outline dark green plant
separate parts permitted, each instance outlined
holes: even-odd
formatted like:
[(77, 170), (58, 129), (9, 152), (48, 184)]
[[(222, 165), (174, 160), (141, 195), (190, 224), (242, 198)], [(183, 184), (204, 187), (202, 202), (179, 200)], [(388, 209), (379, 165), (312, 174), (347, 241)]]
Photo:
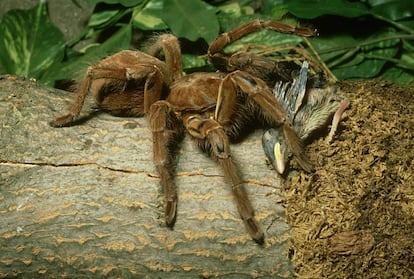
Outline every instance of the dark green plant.
[(44, 77), (56, 62), (62, 61), (65, 49), (65, 43), (63, 34), (52, 24), (47, 15), (45, 3), (42, 3), (27, 11), (18, 10), (10, 11), (2, 18), (0, 26), (0, 63), (5, 72), (28, 77), (33, 77), (43, 81), (48, 81)]
[[(253, 18), (264, 18), (281, 19), (293, 24), (299, 22), (316, 26), (320, 31), (320, 36), (307, 39), (295, 36), (266, 31), (255, 33), (230, 46), (228, 51), (245, 48), (270, 56), (275, 59), (295, 59), (297, 54), (319, 62), (338, 79), (385, 77), (395, 82), (407, 84), (414, 80), (414, 7), (411, 0), (361, 0), (357, 1), (339, 0), (273, 0), (253, 1), (193, 0), (189, 1), (171, 0), (87, 0), (91, 4), (105, 4), (104, 9), (97, 10), (92, 14), (84, 31), (72, 40), (65, 41), (61, 32), (51, 23), (47, 14), (46, 0), (41, 0), (37, 6), (32, 9), (24, 11), (10, 11), (0, 20), (0, 63), (3, 73), (15, 74), (37, 79), (45, 84), (53, 85), (55, 81), (74, 77), (83, 72), (88, 65), (95, 62), (105, 56), (120, 50), (130, 48), (132, 32), (137, 30), (142, 32), (144, 36), (159, 32), (169, 31), (181, 39), (184, 45), (198, 46), (197, 51), (188, 52), (183, 48), (184, 69), (189, 72), (208, 66), (205, 55), (206, 48), (220, 32), (229, 30)], [(113, 32), (109, 39), (88, 45), (81, 51), (75, 51), (74, 46), (85, 39), (98, 38), (102, 33)], [(71, 0), (78, 5), (77, 0)]]

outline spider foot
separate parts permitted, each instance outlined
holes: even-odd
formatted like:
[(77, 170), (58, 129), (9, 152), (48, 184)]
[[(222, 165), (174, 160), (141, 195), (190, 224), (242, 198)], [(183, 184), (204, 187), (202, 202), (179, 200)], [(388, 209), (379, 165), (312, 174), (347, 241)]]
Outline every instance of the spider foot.
[(176, 219), (176, 215), (177, 201), (175, 200), (170, 200), (166, 202), (165, 209), (165, 219), (166, 225), (170, 228), (172, 228), (174, 226)]
[(257, 222), (254, 217), (253, 217), (246, 220), (245, 221), (246, 226), (249, 233), (253, 240), (257, 243), (261, 245), (264, 244), (264, 238), (265, 240), (264, 234), (260, 226)]
[(66, 115), (61, 117), (59, 117), (49, 122), (49, 125), (53, 127), (61, 127), (70, 126), (70, 125), (74, 120), (74, 116), (71, 114)]

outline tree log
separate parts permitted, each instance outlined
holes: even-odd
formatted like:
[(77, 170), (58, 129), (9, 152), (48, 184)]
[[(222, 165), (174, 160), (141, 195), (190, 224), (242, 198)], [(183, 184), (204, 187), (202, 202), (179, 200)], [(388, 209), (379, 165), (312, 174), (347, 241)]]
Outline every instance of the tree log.
[(81, 120), (75, 126), (57, 129), (47, 125), (50, 120), (65, 113), (73, 99), (73, 94), (41, 86), (35, 82), (12, 76), (1, 76), (0, 81), (1, 148), (0, 166), (0, 278), (11, 277), (28, 278), (39, 277), (48, 278), (65, 277), (156, 278), (199, 277), (248, 278), (255, 277), (290, 278), (294, 271), (285, 251), (291, 228), (285, 222), (283, 206), (279, 203), (281, 179), (266, 164), (261, 145), (261, 131), (256, 131), (237, 144), (232, 144), (232, 153), (243, 174), (246, 188), (255, 208), (257, 218), (265, 231), (266, 239), (262, 247), (250, 239), (239, 217), (230, 189), (219, 166), (199, 150), (187, 135), (183, 141), (177, 161), (176, 181), (179, 200), (177, 221), (173, 230), (168, 229), (164, 224), (162, 195), (153, 162), (151, 133), (145, 118), (119, 118), (98, 112), (91, 107), (91, 100), (85, 108)]

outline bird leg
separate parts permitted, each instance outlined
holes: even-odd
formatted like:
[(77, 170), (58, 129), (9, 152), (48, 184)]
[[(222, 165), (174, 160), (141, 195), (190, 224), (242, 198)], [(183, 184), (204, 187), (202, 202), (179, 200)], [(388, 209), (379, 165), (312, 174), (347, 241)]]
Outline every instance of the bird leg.
[(344, 112), (348, 107), (350, 103), (349, 99), (345, 98), (344, 99), (341, 103), (340, 103), (338, 108), (333, 117), (331, 128), (326, 140), (327, 143), (330, 143), (332, 140), (336, 131), (340, 121)]

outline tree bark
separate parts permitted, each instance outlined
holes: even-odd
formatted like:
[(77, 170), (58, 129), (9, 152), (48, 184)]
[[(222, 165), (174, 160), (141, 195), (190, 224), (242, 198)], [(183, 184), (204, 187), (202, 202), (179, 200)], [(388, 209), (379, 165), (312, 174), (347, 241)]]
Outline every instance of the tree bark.
[(152, 162), (152, 139), (146, 118), (118, 118), (91, 110), (91, 101), (85, 107), (81, 120), (75, 126), (57, 129), (49, 126), (48, 121), (65, 113), (74, 96), (65, 92), (41, 86), (35, 82), (11, 76), (1, 76), (0, 81), (1, 149), (0, 170), (0, 278), (10, 277), (29, 278), (35, 277), (54, 278), (58, 277), (81, 278), (109, 277), (114, 278), (147, 278), (208, 277), (243, 278), (257, 277), (290, 278), (294, 272), (286, 254), (286, 244), (290, 237), (290, 230), (285, 221), (283, 207), (279, 202), (280, 177), (266, 165), (261, 145), (261, 131), (257, 131), (236, 144), (232, 144), (232, 153), (244, 176), (245, 185), (256, 211), (256, 215), (266, 234), (266, 243), (261, 247), (250, 239), (240, 219), (230, 190), (218, 165), (194, 146), (189, 136), (185, 137), (178, 156), (176, 179), (179, 200), (177, 221), (172, 231), (164, 225), (162, 193), (159, 184), (159, 179)]

